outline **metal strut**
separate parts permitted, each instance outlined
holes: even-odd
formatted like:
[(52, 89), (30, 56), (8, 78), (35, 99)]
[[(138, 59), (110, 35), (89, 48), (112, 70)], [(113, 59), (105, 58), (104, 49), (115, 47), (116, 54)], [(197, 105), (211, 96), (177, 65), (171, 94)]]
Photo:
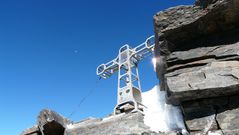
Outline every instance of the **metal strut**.
[(151, 54), (152, 54), (155, 43), (154, 38), (154, 36), (150, 36), (152, 37), (147, 38), (145, 42), (141, 44), (134, 48), (132, 48), (127, 44), (121, 47), (119, 51), (119, 55), (116, 58), (109, 62), (105, 64), (101, 64), (97, 69), (97, 75), (105, 79), (109, 78), (113, 74), (118, 71), (118, 96), (117, 105), (116, 105), (114, 110), (114, 114), (117, 114), (125, 112), (143, 112), (143, 107), (142, 103), (141, 90), (140, 80), (138, 70), (138, 66), (139, 62)]

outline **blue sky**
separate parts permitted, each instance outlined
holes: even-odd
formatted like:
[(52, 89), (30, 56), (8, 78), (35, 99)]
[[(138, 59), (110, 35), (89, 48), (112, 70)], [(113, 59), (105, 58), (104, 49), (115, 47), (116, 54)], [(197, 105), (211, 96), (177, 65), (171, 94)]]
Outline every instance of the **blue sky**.
[[(134, 0), (121, 0), (117, 1), (107, 0), (22, 0), (0, 0), (0, 101), (0, 126), (2, 135), (18, 135), (22, 130), (35, 124), (37, 115), (42, 108), (49, 108), (54, 110), (67, 117), (73, 110), (77, 109), (77, 112), (70, 118), (76, 122), (90, 116), (99, 117), (103, 117), (111, 113), (116, 103), (117, 81), (117, 74), (106, 80), (101, 80), (94, 91), (79, 108), (77, 107), (80, 101), (94, 86), (97, 79), (95, 72), (97, 66), (116, 57), (119, 48), (126, 43), (134, 47), (141, 43), (148, 37), (153, 34), (153, 25), (152, 16), (159, 11), (177, 5), (187, 4), (192, 4), (193, 0)], [(145, 91), (153, 87), (158, 81), (153, 70), (151, 58), (147, 58), (139, 66), (142, 88)]]

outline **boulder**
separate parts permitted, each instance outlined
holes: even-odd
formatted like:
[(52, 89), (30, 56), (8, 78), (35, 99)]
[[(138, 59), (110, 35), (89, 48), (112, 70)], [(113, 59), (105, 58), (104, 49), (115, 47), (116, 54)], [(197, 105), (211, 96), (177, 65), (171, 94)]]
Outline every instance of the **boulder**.
[(66, 126), (70, 123), (71, 123), (71, 121), (65, 118), (54, 111), (47, 109), (45, 109), (41, 111), (38, 117), (38, 126), (43, 134), (47, 135), (48, 134), (56, 134), (63, 135), (65, 131)]

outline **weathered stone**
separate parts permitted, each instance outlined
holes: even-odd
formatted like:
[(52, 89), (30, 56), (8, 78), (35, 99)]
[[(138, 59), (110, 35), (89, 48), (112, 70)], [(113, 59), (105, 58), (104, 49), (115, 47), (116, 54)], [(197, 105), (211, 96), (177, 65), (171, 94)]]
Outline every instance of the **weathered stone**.
[(215, 130), (217, 131), (213, 130), (215, 131), (211, 131), (205, 132), (203, 131), (191, 132), (190, 135), (224, 135), (224, 133), (220, 130)]
[(235, 130), (223, 130), (223, 135), (239, 135), (239, 130), (237, 129)]
[(178, 63), (180, 64), (194, 62), (192, 61), (203, 60), (213, 58), (219, 60), (224, 58), (227, 57), (239, 56), (239, 42), (236, 43), (228, 45), (223, 45), (211, 47), (201, 47), (184, 51), (176, 51), (171, 53), (168, 57), (167, 62), (168, 66), (175, 65)]
[(195, 6), (181, 6), (168, 9), (157, 13), (154, 17), (155, 25), (156, 41), (155, 54), (157, 58), (157, 66), (156, 68), (162, 90), (168, 91), (169, 101), (172, 102), (178, 101), (174, 104), (181, 101), (218, 96), (230, 95), (239, 92), (237, 78), (232, 72), (238, 72), (237, 66), (235, 67), (229, 67), (225, 69), (218, 67), (212, 67), (211, 63), (223, 64), (217, 62), (226, 61), (239, 61), (239, 50), (238, 46), (239, 36), (239, 0), (206, 0), (207, 5), (207, 10), (203, 10), (202, 8)]
[(181, 134), (175, 131), (169, 131), (171, 132), (166, 132), (165, 135), (179, 135)]
[[(190, 48), (195, 48), (195, 46), (198, 46), (203, 43), (207, 43), (207, 45), (211, 43), (215, 44), (221, 42), (225, 42), (225, 40), (221, 34), (225, 32), (233, 33), (238, 28), (239, 24), (238, 25), (239, 17), (239, 0), (219, 0), (214, 3), (209, 3), (207, 10), (203, 10), (198, 6), (180, 6), (168, 9), (164, 11), (159, 12), (154, 16), (155, 30), (157, 40), (166, 40), (171, 43), (168, 48), (171, 52), (176, 49), (177, 50), (184, 50)], [(200, 42), (196, 43), (196, 42), (199, 38)], [(228, 41), (233, 41), (232, 39)]]
[(226, 130), (224, 131), (229, 130), (239, 130), (239, 108), (236, 109), (228, 110), (222, 112), (218, 114), (216, 118), (220, 127), (223, 131)]
[(216, 130), (218, 131), (210, 131), (209, 130), (208, 135), (224, 135), (224, 133), (220, 130)]
[(215, 3), (217, 0), (196, 0), (195, 5), (198, 6), (202, 7), (204, 9), (211, 4)]
[(223, 96), (232, 94), (237, 93), (239, 92), (239, 61), (229, 61), (225, 62), (213, 62), (205, 67), (198, 71), (189, 72), (180, 74), (177, 76), (167, 77), (167, 83), (169, 94), (169, 99), (173, 100), (178, 99), (176, 100), (182, 101), (193, 100), (201, 98), (206, 98), (219, 96)]
[(38, 127), (40, 128), (41, 132), (42, 133), (46, 135), (49, 134), (60, 134), (58, 135), (64, 134), (65, 129), (67, 124), (71, 123), (71, 121), (70, 121), (57, 113), (51, 110), (47, 109), (41, 111), (39, 116), (38, 117)]
[(22, 132), (21, 135), (41, 135), (41, 132), (37, 125), (36, 125), (31, 128), (29, 128)]
[(216, 113), (216, 111), (211, 107), (191, 107), (187, 106), (189, 107), (183, 107), (183, 109), (185, 117), (186, 124), (189, 130), (193, 132), (194, 131), (202, 131), (206, 132), (212, 130), (216, 130), (218, 129), (217, 124), (215, 119)]
[(189, 134), (194, 135), (205, 135), (206, 133), (209, 135), (215, 133), (219, 134), (220, 135), (228, 134), (233, 135), (239, 132), (238, 122), (239, 122), (239, 113), (238, 95), (234, 95), (232, 96), (218, 97), (214, 98), (200, 99), (193, 101), (182, 102), (182, 106), (186, 122), (188, 129), (192, 132)]
[(171, 76), (175, 76), (184, 73), (193, 71), (197, 71), (204, 67), (208, 64), (212, 62), (219, 61), (230, 61), (234, 60), (238, 61), (239, 59), (239, 42), (231, 45), (226, 45), (211, 47), (205, 47), (193, 49), (186, 51), (177, 51), (172, 53), (168, 56), (167, 63), (167, 73), (165, 73), (165, 77)]
[(105, 135), (120, 134), (132, 134), (139, 135), (148, 133), (152, 133), (146, 125), (144, 124), (143, 119), (143, 115), (140, 113), (128, 113), (130, 114), (125, 114), (116, 116), (112, 116), (104, 119), (102, 120), (89, 120), (81, 122), (68, 126), (68, 127), (65, 132), (66, 135), (76, 135), (80, 134), (85, 135), (90, 134), (94, 135), (99, 134)]

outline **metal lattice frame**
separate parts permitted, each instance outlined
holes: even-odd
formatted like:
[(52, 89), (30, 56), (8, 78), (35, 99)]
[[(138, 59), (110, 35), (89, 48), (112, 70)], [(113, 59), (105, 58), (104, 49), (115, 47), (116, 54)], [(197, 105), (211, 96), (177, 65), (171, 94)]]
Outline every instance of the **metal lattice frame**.
[(119, 54), (116, 58), (109, 62), (105, 64), (101, 64), (97, 69), (97, 75), (105, 79), (109, 78), (111, 75), (118, 71), (118, 97), (117, 104), (114, 110), (114, 114), (116, 114), (129, 111), (137, 111), (142, 112), (143, 110), (141, 102), (142, 102), (141, 93), (141, 88), (139, 75), (138, 70), (138, 66), (139, 62), (151, 54), (152, 54), (153, 49), (155, 44), (154, 43), (154, 36), (151, 36), (143, 43), (134, 48), (132, 48), (128, 45), (127, 44), (120, 48), (119, 53)]

